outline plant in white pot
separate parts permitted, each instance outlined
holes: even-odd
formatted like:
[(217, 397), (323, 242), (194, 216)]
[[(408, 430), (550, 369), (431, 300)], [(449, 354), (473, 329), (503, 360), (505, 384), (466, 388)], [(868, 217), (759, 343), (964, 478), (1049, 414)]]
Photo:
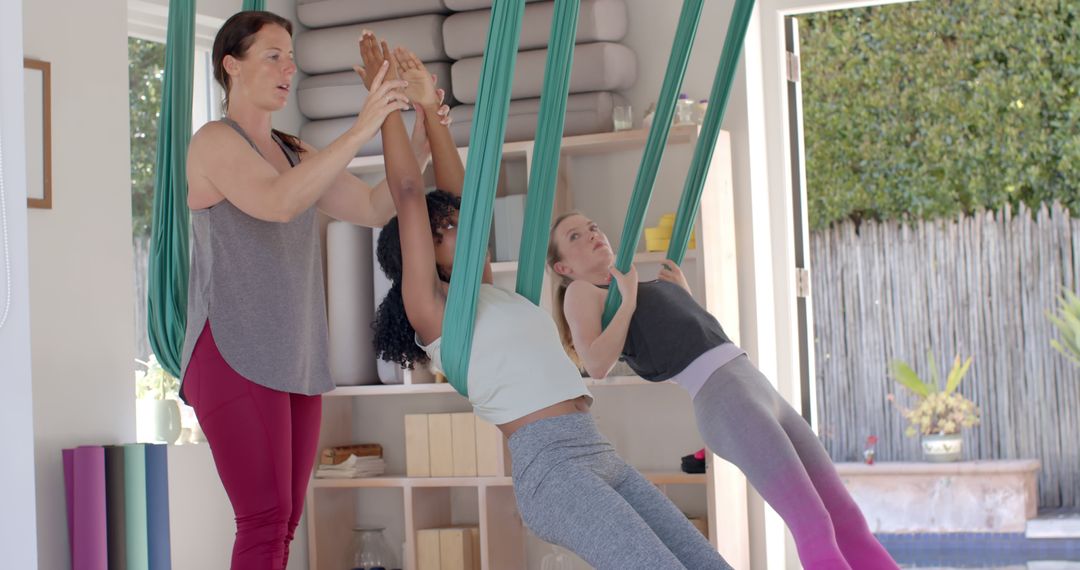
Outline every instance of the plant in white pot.
[(136, 389), (137, 439), (141, 442), (156, 442), (175, 443), (182, 433), (180, 409), (178, 401), (179, 384), (178, 380), (162, 368), (155, 355), (151, 354), (146, 362), (136, 359), (146, 370), (135, 370)]
[[(901, 413), (910, 422), (905, 434), (910, 437), (920, 434), (924, 460), (937, 462), (958, 461), (962, 456), (962, 445), (961, 430), (978, 425), (980, 421), (980, 411), (974, 403), (957, 391), (960, 382), (970, 369), (972, 357), (962, 362), (960, 357), (956, 356), (952, 367), (946, 376), (945, 387), (941, 389), (938, 373), (932, 354), (928, 353), (930, 376), (925, 382), (908, 364), (895, 359), (890, 365), (893, 377), (916, 396), (917, 404), (911, 409), (900, 407)], [(890, 394), (890, 400), (895, 400)]]

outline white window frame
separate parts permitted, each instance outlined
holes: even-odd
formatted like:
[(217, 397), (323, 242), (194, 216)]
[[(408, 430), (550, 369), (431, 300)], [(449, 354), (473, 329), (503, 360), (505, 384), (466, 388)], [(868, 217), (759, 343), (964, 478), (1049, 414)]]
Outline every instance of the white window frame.
[[(195, 25), (192, 130), (193, 134), (207, 122), (220, 119), (222, 115), (221, 105), (223, 98), (222, 90), (214, 80), (211, 57), (214, 38), (223, 21), (213, 17), (197, 14)], [(166, 43), (168, 18), (168, 7), (148, 0), (128, 0), (128, 36), (161, 43)]]

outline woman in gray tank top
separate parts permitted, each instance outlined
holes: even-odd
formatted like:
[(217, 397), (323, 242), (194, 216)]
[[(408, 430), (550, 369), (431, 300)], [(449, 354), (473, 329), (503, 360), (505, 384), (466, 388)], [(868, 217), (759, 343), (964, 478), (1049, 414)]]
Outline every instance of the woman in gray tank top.
[[(741, 350), (728, 339), (716, 319), (695, 301), (679, 266), (667, 260), (656, 281), (638, 283), (636, 268), (624, 275), (614, 268), (614, 255), (609, 240), (597, 225), (579, 212), (560, 215), (551, 228), (547, 265), (560, 279), (553, 308), (566, 351), (594, 378), (605, 378), (620, 357), (640, 375), (650, 381), (672, 380), (690, 392), (700, 433), (709, 448), (741, 469), (766, 501), (779, 513), (793, 533), (802, 565), (809, 570), (891, 570), (899, 567), (871, 533), (862, 513), (847, 492), (822, 444), (801, 416), (783, 398)], [(606, 329), (600, 324), (609, 282), (616, 281), (624, 300)]]
[[(271, 113), (285, 107), (296, 69), (293, 58), (290, 21), (268, 12), (244, 11), (230, 18), (216, 35), (212, 57), (215, 77), (225, 91), (225, 119), (205, 125), (191, 138), (187, 166), (193, 245), (180, 395), (193, 406), (210, 446), (218, 472), (234, 509), (237, 527), (231, 569), (285, 569), (315, 457), (321, 416), (320, 394), (333, 388), (328, 369), (327, 324), (316, 210), (356, 224), (380, 227), (395, 213), (385, 182), (374, 189), (344, 171), (361, 146), (372, 138), (390, 112), (408, 107), (401, 80), (383, 81), (387, 70), (382, 68), (352, 128), (321, 151), (271, 127)], [(426, 161), (425, 134), (418, 128), (413, 135), (413, 150)]]

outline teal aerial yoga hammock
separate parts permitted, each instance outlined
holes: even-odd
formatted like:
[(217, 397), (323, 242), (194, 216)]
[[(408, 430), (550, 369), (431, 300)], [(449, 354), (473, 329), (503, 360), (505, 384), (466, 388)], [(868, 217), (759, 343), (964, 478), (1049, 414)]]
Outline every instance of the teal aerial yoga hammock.
[(148, 275), (148, 329), (150, 346), (164, 369), (179, 378), (182, 348), (185, 334), (189, 265), (189, 215), (187, 206), (186, 155), (191, 135), (195, 5), (194, 1), (170, 2), (169, 9), (162, 105), (160, 115)]
[[(702, 11), (703, 0), (684, 0), (665, 76), (657, 102), (657, 106), (635, 182), (620, 240), (615, 265), (618, 270), (625, 273), (631, 265), (644, 224), (644, 219), (651, 197), (658, 169), (665, 150), (675, 107)], [(621, 295), (616, 287), (609, 287), (602, 323), (607, 326), (621, 302)]]
[(497, 0), (493, 5), (470, 139), (454, 262), (444, 319), (442, 348), (443, 364), (449, 383), (462, 395), (467, 396), (467, 374), (476, 312), (478, 291), (485, 261), (493, 209), (493, 203), (500, 163), (510, 96), (510, 86), (513, 75), (524, 7), (524, 0)]
[[(455, 255), (457, 270), (453, 274), (444, 321), (443, 362), (449, 381), (458, 392), (467, 396), (467, 374), (479, 284), (487, 247), (494, 190), (505, 129), (506, 106), (495, 107), (499, 114), (485, 112), (479, 105), (489, 90), (502, 106), (508, 103), (509, 77), (493, 78), (487, 74), (503, 72), (512, 77), (514, 64), (497, 58), (506, 55), (512, 33), (515, 47), (520, 30), (521, 0), (494, 5), (476, 114), (485, 121), (474, 123)], [(572, 51), (576, 27), (577, 2), (556, 3), (537, 141), (527, 200), (526, 227), (523, 233), (517, 287), (519, 293), (537, 303), (542, 280), (559, 155), (557, 145), (561, 140)], [(616, 267), (625, 272), (629, 269), (644, 223), (644, 218), (665, 147), (677, 97), (701, 15), (703, 0), (685, 0), (653, 123), (650, 131), (623, 231)], [(713, 101), (705, 118), (679, 208), (668, 257), (681, 264), (718, 135), (753, 6), (753, 0), (736, 0), (711, 95)], [(620, 301), (617, 288), (610, 288), (603, 321), (609, 322)], [(496, 35), (496, 26), (511, 26), (503, 29), (507, 35)], [(555, 118), (545, 120), (544, 111), (555, 114)], [(482, 178), (484, 187), (477, 187)]]
[(538, 305), (540, 300), (560, 156), (560, 150), (565, 121), (565, 115), (580, 4), (580, 0), (556, 0), (547, 58), (541, 104), (537, 121), (538, 127), (526, 200), (525, 218), (520, 248), (516, 288), (518, 293)]
[(721, 125), (724, 116), (739, 58), (754, 5), (754, 0), (736, 0), (728, 28), (722, 53), (710, 95), (709, 103), (678, 209), (666, 257), (678, 264), (683, 262), (691, 230), (698, 212), (707, 172), (712, 159)]
[(265, 0), (243, 0), (242, 11), (264, 11), (266, 3)]
[[(723, 49), (711, 92), (710, 104), (703, 123), (676, 217), (667, 257), (678, 264), (683, 261), (691, 230), (697, 214), (706, 176), (715, 147), (755, 0), (736, 0), (728, 28)], [(621, 272), (629, 271), (644, 225), (644, 219), (651, 197), (657, 170), (664, 148), (681, 79), (677, 80), (673, 77), (673, 67), (679, 65), (678, 78), (682, 77), (701, 10), (701, 0), (686, 0), (653, 123), (624, 225), (615, 266)], [(622, 300), (617, 287), (610, 287), (602, 320), (606, 328)]]

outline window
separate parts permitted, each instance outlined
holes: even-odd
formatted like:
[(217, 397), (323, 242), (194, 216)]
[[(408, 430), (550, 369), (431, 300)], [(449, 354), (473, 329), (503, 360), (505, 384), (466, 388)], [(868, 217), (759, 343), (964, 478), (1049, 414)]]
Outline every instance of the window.
[[(163, 20), (160, 28), (146, 21), (147, 12), (133, 10), (129, 41), (129, 81), (133, 252), (135, 259), (135, 341), (136, 354), (135, 373), (137, 401), (137, 436), (139, 441), (176, 441), (169, 429), (176, 431), (175, 422), (159, 420), (160, 414), (171, 414), (169, 400), (177, 400), (178, 382), (161, 371), (150, 348), (147, 330), (147, 279), (159, 118), (162, 98), (165, 58), (165, 30)], [(222, 94), (213, 79), (210, 45), (207, 41), (198, 41), (194, 57), (192, 130), (196, 131), (206, 122), (220, 118)], [(179, 442), (198, 442), (200, 435), (193, 411), (180, 403), (181, 414)]]

